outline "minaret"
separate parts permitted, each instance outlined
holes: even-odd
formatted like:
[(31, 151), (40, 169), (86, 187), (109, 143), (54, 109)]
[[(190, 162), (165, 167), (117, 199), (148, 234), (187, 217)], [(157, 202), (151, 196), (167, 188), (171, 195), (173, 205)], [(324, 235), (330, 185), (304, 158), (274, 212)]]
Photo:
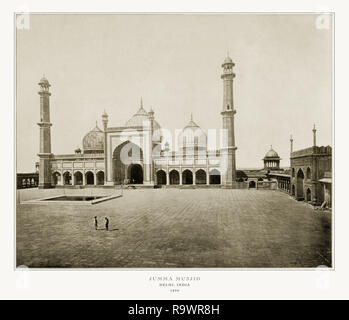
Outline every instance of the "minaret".
[(313, 130), (313, 146), (316, 147), (316, 132), (315, 123), (312, 132)]
[(290, 139), (290, 153), (294, 152), (293, 151), (293, 137), (291, 134)]
[(228, 187), (234, 187), (236, 180), (236, 167), (235, 152), (237, 148), (235, 145), (234, 122), (234, 116), (236, 112), (234, 108), (233, 99), (233, 80), (235, 76), (233, 70), (234, 64), (231, 58), (227, 55), (222, 65), (223, 73), (220, 78), (223, 79), (223, 109), (221, 113), (223, 121), (223, 130), (226, 132), (223, 134), (227, 135), (223, 140), (223, 145), (221, 149), (222, 170), (221, 174), (222, 176), (221, 185)]
[(150, 144), (151, 148), (150, 153), (151, 151), (150, 167), (149, 172), (150, 170), (150, 183), (153, 184), (154, 184), (155, 178), (155, 168), (153, 160), (153, 152), (155, 145), (153, 142), (154, 128), (154, 118), (155, 120), (153, 108), (151, 107), (149, 112), (148, 112), (150, 123)]
[(102, 119), (104, 135), (104, 184), (107, 185), (108, 170), (107, 169), (108, 162), (107, 145), (107, 135), (108, 119), (108, 115), (104, 109), (104, 111), (102, 115)]
[(50, 112), (49, 97), (52, 95), (49, 91), (49, 87), (51, 86), (45, 76), (39, 82), (40, 89), (38, 93), (40, 96), (40, 122), (37, 124), (40, 128), (40, 150), (38, 154), (40, 160), (39, 169), (39, 188), (51, 188), (51, 168), (50, 159), (52, 155), (51, 152), (51, 134), (50, 132), (52, 124), (50, 122)]

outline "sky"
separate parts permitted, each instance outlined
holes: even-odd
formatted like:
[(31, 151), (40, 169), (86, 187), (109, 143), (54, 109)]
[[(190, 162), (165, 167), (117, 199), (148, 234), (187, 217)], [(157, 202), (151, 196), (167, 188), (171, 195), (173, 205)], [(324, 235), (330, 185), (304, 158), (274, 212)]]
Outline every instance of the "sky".
[(144, 108), (148, 111), (152, 107), (161, 126), (172, 131), (184, 127), (189, 121), (192, 113), (195, 122), (205, 130), (222, 128), (221, 112), (223, 99), (222, 70), (221, 65), (228, 51), (235, 64), (234, 94), (235, 120), (236, 160), (238, 168), (258, 168), (263, 166), (262, 159), (272, 145), (282, 159), (281, 166), (289, 166), (290, 134), (294, 135), (294, 150), (312, 146), (312, 125), (317, 124), (317, 145), (332, 145), (332, 29), (317, 28), (318, 15), (302, 14), (168, 14), (108, 15), (38, 14), (30, 16), (28, 29), (17, 29), (16, 34), (16, 108), (17, 172), (33, 172), (38, 161), (40, 106), (38, 82), (44, 74), (51, 84), (52, 95), (50, 99), (52, 153), (57, 154), (73, 153), (77, 147), (82, 148), (82, 137), (95, 127), (96, 120), (102, 129), (101, 116), (104, 110), (109, 114), (109, 126), (122, 126), (138, 110), (142, 96)]

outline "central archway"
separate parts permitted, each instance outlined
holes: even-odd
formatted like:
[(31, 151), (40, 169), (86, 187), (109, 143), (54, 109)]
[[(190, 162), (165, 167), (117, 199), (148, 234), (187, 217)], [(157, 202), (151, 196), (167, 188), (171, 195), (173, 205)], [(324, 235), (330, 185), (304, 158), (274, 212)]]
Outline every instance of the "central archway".
[(160, 170), (156, 172), (157, 180), (157, 184), (160, 185), (166, 185), (167, 181), (166, 174), (164, 170)]
[[(125, 142), (116, 147), (113, 153), (113, 157), (112, 161), (113, 165), (113, 180), (115, 184), (124, 184), (125, 182), (132, 183), (131, 172), (132, 166), (136, 164), (140, 165), (142, 172), (142, 184), (143, 182), (143, 170), (141, 165), (143, 162), (143, 152), (141, 148), (137, 145), (129, 141), (125, 141)], [(139, 174), (140, 170), (139, 169), (133, 169), (133, 170), (138, 170), (138, 174), (134, 171), (134, 175), (133, 179), (140, 180)]]
[(139, 164), (132, 164), (129, 166), (128, 173), (129, 171), (128, 178), (131, 184), (143, 184), (143, 169), (141, 165)]
[(188, 170), (184, 170), (182, 174), (182, 178), (183, 182), (184, 185), (188, 185), (193, 184), (193, 174), (190, 170), (186, 169)]
[(297, 173), (297, 182), (296, 191), (297, 195), (296, 196), (298, 200), (304, 200), (304, 174), (302, 170), (300, 168)]

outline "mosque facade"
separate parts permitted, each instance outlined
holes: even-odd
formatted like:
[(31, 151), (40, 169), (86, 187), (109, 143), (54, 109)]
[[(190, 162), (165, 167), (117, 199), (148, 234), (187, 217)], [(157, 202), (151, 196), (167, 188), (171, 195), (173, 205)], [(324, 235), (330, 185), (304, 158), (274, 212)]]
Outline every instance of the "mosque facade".
[(40, 146), (38, 172), (39, 170), (39, 188), (47, 188), (66, 185), (99, 185), (110, 186), (127, 184), (148, 186), (161, 185), (215, 185), (228, 188), (236, 188), (236, 167), (235, 154), (236, 150), (234, 130), (234, 117), (236, 112), (233, 100), (233, 82), (235, 75), (233, 71), (234, 64), (231, 58), (227, 56), (222, 64), (223, 98), (223, 105), (221, 111), (222, 120), (223, 144), (215, 150), (209, 150), (207, 146), (207, 136), (204, 130), (196, 123), (192, 117), (177, 137), (175, 142), (176, 148), (164, 142), (164, 133), (160, 125), (155, 118), (154, 110), (145, 111), (142, 100), (136, 113), (122, 126), (109, 126), (109, 115), (105, 111), (102, 115), (103, 128), (96, 126), (84, 136), (82, 143), (82, 151), (79, 147), (72, 154), (53, 154), (51, 150), (50, 93), (51, 84), (44, 76), (39, 82), (40, 108)]
[[(139, 185), (151, 187), (164, 185), (169, 186), (215, 186), (223, 188), (243, 188), (278, 189), (299, 200), (303, 200), (314, 205), (325, 203), (331, 207), (332, 189), (332, 150), (330, 146), (320, 148), (316, 144), (316, 128), (313, 129), (313, 146), (305, 149), (293, 151), (293, 140), (291, 136), (290, 168), (286, 170), (280, 167), (280, 158), (277, 152), (271, 147), (263, 159), (264, 168), (256, 170), (236, 170), (235, 152), (237, 148), (235, 143), (234, 120), (236, 112), (233, 99), (234, 62), (227, 56), (222, 65), (223, 95), (223, 105), (221, 110), (223, 135), (220, 137), (223, 142), (219, 148), (209, 149), (206, 132), (191, 118), (175, 139), (174, 145), (170, 145), (161, 126), (157, 121), (153, 110), (145, 111), (142, 100), (136, 113), (122, 126), (109, 126), (109, 115), (105, 111), (102, 115), (103, 128), (98, 127), (97, 122), (94, 128), (83, 137), (82, 150), (78, 147), (73, 154), (55, 154), (51, 153), (50, 82), (44, 77), (39, 81), (40, 109), (40, 143), (39, 160), (37, 168), (39, 179), (38, 188), (50, 188), (58, 186), (96, 186)], [(19, 176), (22, 187), (28, 187), (28, 178)]]

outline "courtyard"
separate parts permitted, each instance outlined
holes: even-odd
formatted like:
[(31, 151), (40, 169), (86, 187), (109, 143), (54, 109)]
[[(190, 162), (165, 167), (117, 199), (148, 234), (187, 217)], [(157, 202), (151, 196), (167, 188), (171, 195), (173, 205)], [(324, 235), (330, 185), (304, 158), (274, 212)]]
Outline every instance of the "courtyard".
[[(93, 205), (68, 203), (30, 203), (25, 201), (64, 194), (75, 195), (110, 195), (121, 191), (110, 189), (51, 189), (47, 190), (27, 189), (17, 191), (16, 235), (17, 257), (16, 264), (37, 268), (64, 267), (75, 268), (245, 268), (316, 267), (320, 265), (332, 266), (331, 251), (331, 214), (327, 212), (315, 211), (306, 204), (292, 199), (286, 194), (279, 191), (266, 190), (190, 189), (146, 189), (124, 190), (122, 197)], [(110, 219), (109, 231), (104, 231), (104, 216)], [(100, 223), (97, 231), (94, 226), (95, 215)]]

